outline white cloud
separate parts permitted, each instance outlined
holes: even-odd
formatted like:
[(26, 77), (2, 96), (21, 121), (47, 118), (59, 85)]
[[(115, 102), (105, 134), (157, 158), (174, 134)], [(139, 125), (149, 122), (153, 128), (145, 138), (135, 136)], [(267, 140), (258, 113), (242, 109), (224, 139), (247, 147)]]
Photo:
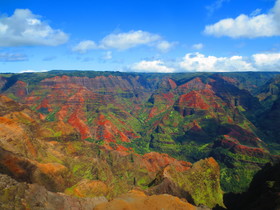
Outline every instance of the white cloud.
[(205, 46), (201, 43), (197, 43), (199, 44), (195, 44), (191, 47), (194, 49), (199, 50), (203, 48)]
[(100, 47), (106, 49), (114, 48), (119, 50), (123, 50), (135, 47), (141, 45), (145, 45), (160, 40), (161, 38), (159, 35), (139, 30), (137, 31), (131, 31), (127, 33), (111, 34), (105, 37), (101, 40)]
[(46, 22), (40, 20), (40, 16), (33, 14), (30, 10), (26, 9), (16, 9), (13, 15), (9, 17), (4, 17), (0, 18), (0, 46), (4, 47), (19, 46), (33, 46), (37, 45), (56, 46), (64, 43), (68, 41), (68, 35), (62, 31), (58, 29), (54, 29), (49, 26)]
[(160, 35), (147, 32), (140, 30), (136, 31), (131, 31), (124, 33), (113, 33), (106, 36), (97, 44), (93, 41), (89, 40), (83, 41), (76, 45), (72, 50), (77, 52), (84, 53), (88, 51), (88, 50), (99, 49), (107, 50), (110, 49), (125, 50), (143, 45), (154, 47), (155, 47), (161, 51), (165, 52), (169, 50), (170, 48), (174, 46), (174, 44), (164, 40)]
[(143, 60), (138, 63), (133, 64), (130, 69), (137, 72), (156, 72), (167, 73), (174, 72), (175, 70), (174, 68), (168, 67), (164, 64), (164, 62), (160, 60), (148, 61)]
[(28, 60), (28, 59), (27, 55), (19, 53), (0, 53), (0, 61), (3, 62), (11, 62), (24, 61)]
[(213, 35), (219, 37), (224, 36), (228, 36), (234, 38), (244, 37), (249, 38), (263, 37), (280, 36), (280, 0), (277, 0), (275, 4), (274, 8), (272, 8), (270, 12), (266, 14), (258, 14), (261, 10), (257, 10), (252, 14), (255, 16), (250, 16), (242, 14), (235, 19), (231, 18), (221, 20), (215, 24), (206, 26), (204, 32), (209, 35)]
[(280, 71), (280, 53), (263, 53), (261, 54), (255, 54), (252, 56), (255, 64), (258, 68), (260, 70), (269, 70), (273, 71), (277, 70)]
[(212, 72), (218, 72), (237, 71), (254, 71), (255, 69), (250, 62), (246, 61), (242, 56), (222, 57), (210, 56), (206, 56), (202, 54), (197, 52), (198, 53), (189, 53), (185, 55), (183, 59), (180, 63), (179, 65), (182, 69), (187, 71)]
[(125, 70), (131, 71), (142, 72), (158, 72), (162, 73), (183, 72), (231, 72), (254, 71), (280, 71), (280, 53), (264, 53), (254, 54), (250, 56), (246, 57), (238, 55), (228, 57), (224, 57), (208, 56), (198, 52), (194, 53), (187, 53), (183, 58), (171, 61), (167, 64), (163, 61), (159, 59), (149, 61), (145, 60), (135, 63)]
[(85, 53), (90, 50), (94, 49), (98, 49), (98, 47), (95, 42), (94, 42), (90, 40), (84, 40), (86, 41), (82, 41), (71, 49), (75, 52), (84, 53)]
[(161, 41), (157, 43), (156, 46), (160, 51), (165, 52), (169, 51), (175, 44), (176, 43), (171, 43), (167, 41)]
[(23, 70), (18, 73), (29, 73), (42, 72), (48, 72), (48, 70)]
[(187, 53), (179, 64), (180, 68), (187, 71), (211, 72), (222, 72), (243, 71), (280, 71), (280, 53), (265, 53), (255, 54), (247, 58), (237, 55), (229, 57), (225, 57), (207, 56), (198, 52), (194, 53)]

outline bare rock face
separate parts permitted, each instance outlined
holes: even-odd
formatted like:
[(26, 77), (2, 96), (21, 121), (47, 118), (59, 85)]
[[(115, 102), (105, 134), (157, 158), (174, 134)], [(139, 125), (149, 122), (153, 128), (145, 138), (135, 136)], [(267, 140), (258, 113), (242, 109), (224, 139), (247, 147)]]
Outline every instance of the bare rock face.
[(173, 209), (180, 210), (194, 210), (199, 209), (185, 201), (183, 201), (176, 197), (167, 194), (159, 195), (148, 196), (144, 194), (144, 193), (140, 191), (133, 190), (128, 193), (116, 198), (111, 201), (107, 203), (103, 203), (98, 205), (93, 209), (97, 210), (101, 210), (106, 209), (110, 210), (121, 209), (128, 209), (133, 210), (144, 209), (149, 210), (156, 209), (175, 210)]
[(19, 181), (24, 181), (30, 183), (36, 183), (45, 186), (48, 190), (53, 191), (61, 191), (65, 189), (67, 185), (66, 180), (68, 172), (68, 169), (64, 166), (58, 163), (47, 163), (45, 164), (34, 161), (28, 159), (12, 153), (3, 149), (0, 146), (0, 173), (4, 173), (9, 175), (15, 179)]
[(53, 210), (59, 209), (68, 210), (76, 209), (79, 210), (92, 210), (95, 206), (108, 200), (104, 197), (84, 198), (79, 198), (73, 197), (60, 193), (55, 193), (48, 191), (43, 187), (36, 184), (19, 183), (13, 179), (6, 175), (0, 174), (0, 209), (6, 210), (15, 209), (19, 209), (46, 210), (44, 209)]

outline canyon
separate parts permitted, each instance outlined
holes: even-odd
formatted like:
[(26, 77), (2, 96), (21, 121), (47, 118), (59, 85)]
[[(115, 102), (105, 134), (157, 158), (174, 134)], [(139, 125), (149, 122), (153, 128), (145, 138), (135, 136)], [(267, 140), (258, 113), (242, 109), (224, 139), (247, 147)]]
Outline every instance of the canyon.
[[(110, 207), (134, 209), (144, 208), (153, 209), (157, 206), (170, 205), (169, 209), (184, 209), (233, 208), (232, 201), (235, 195), (247, 196), (259, 173), (270, 165), (275, 168), (280, 159), (280, 74), (268, 72), (220, 73), (185, 73), (163, 74), (81, 71), (60, 71), (56, 70), (42, 73), (0, 74), (0, 189), (0, 208), (5, 209), (17, 208), (22, 209), (54, 209), (57, 205), (64, 209), (69, 209), (73, 207), (80, 209), (106, 209)], [(270, 189), (274, 192), (279, 192), (277, 177), (263, 182), (273, 182)], [(279, 199), (279, 193), (274, 193), (275, 199)], [(270, 173), (277, 173), (276, 169)], [(160, 201), (165, 200), (165, 204)]]

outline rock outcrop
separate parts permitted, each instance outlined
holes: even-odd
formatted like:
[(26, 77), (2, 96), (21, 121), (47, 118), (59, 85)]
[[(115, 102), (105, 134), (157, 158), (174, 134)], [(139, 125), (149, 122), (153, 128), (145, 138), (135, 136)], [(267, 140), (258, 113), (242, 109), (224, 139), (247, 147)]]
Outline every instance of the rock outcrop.
[(79, 198), (73, 197), (60, 193), (55, 193), (48, 191), (43, 187), (39, 185), (35, 184), (28, 184), (24, 182), (18, 182), (6, 175), (0, 174), (0, 208), (4, 210), (17, 209), (34, 209), (43, 210), (47, 209), (52, 210), (60, 209), (69, 210), (73, 209), (86, 210), (91, 210), (99, 204), (103, 203), (108, 201), (105, 197), (83, 198)]
[[(181, 173), (176, 172), (172, 166), (168, 166), (159, 172), (154, 180), (150, 184), (151, 188), (147, 191), (151, 194), (162, 194), (167, 193), (178, 197), (187, 199), (191, 203), (197, 206), (202, 205), (206, 205), (211, 208), (215, 207), (217, 205), (224, 206), (223, 201), (223, 193), (220, 187), (220, 169), (218, 164), (213, 158), (209, 158), (204, 160), (201, 160), (193, 165), (190, 169), (185, 171)], [(200, 185), (193, 186), (194, 183), (200, 183)]]

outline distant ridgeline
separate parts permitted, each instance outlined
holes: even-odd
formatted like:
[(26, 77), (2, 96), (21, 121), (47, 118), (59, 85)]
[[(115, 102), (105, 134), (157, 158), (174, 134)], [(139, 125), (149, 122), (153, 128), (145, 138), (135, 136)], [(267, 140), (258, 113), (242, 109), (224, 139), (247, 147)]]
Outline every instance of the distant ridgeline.
[[(274, 72), (215, 73), (177, 73), (171, 74), (149, 73), (136, 73), (81, 71), (62, 71), (56, 70), (42, 73), (0, 74), (0, 89), (2, 94), (36, 112), (48, 130), (36, 135), (42, 135), (50, 142), (85, 142), (102, 147), (109, 151), (117, 151), (123, 154), (137, 153), (142, 155), (152, 152), (166, 153), (176, 159), (193, 163), (199, 160), (212, 157), (219, 163), (222, 189), (226, 192), (242, 192), (247, 189), (253, 177), (266, 163), (280, 160), (280, 73)], [(67, 150), (75, 150), (75, 145), (68, 144)], [(17, 115), (13, 116), (25, 120), (23, 116)], [(72, 131), (67, 134), (66, 129)]]

